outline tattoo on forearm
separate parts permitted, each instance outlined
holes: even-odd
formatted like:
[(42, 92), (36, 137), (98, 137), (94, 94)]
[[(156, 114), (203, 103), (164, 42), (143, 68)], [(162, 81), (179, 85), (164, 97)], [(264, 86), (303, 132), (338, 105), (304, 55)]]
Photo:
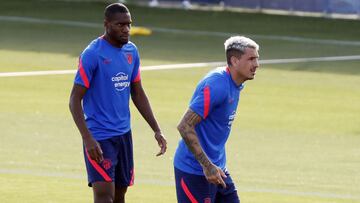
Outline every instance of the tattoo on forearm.
[(194, 126), (200, 122), (201, 121), (201, 117), (195, 113), (191, 111), (189, 111), (185, 114), (184, 119), (184, 121), (190, 126)]
[(211, 164), (208, 158), (203, 151), (202, 153), (195, 155), (195, 157), (199, 162), (202, 166), (207, 167)]
[(195, 126), (201, 121), (201, 117), (189, 109), (184, 116), (178, 127), (178, 129), (181, 135), (189, 149), (194, 155), (201, 165), (205, 167), (208, 167), (211, 163), (206, 155), (202, 149), (195, 131)]

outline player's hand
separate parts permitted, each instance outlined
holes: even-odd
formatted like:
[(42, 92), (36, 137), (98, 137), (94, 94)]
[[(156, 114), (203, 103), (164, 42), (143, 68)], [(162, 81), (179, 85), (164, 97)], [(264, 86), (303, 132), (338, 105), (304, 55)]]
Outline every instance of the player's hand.
[(102, 161), (103, 161), (103, 153), (101, 149), (100, 145), (94, 138), (90, 137), (89, 138), (83, 139), (84, 145), (85, 145), (85, 149), (92, 160), (94, 160), (99, 163)]
[(203, 168), (203, 171), (208, 182), (209, 182), (216, 185), (222, 185), (223, 188), (226, 188), (226, 185), (223, 179), (227, 177), (223, 171), (218, 167), (213, 164), (211, 164), (208, 166)]
[(155, 136), (154, 134), (156, 140), (157, 140), (159, 147), (161, 148), (159, 153), (156, 154), (156, 156), (158, 156), (162, 155), (166, 152), (167, 146), (167, 142), (164, 136), (161, 132), (160, 130), (159, 132), (155, 132)]

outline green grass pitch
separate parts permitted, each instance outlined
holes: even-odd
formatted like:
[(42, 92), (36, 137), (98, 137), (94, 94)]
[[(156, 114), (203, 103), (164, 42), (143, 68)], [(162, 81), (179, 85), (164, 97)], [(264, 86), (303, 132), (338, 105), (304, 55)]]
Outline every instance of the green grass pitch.
[[(242, 202), (251, 203), (352, 203), (360, 201), (360, 61), (312, 62), (261, 66), (254, 81), (247, 82), (242, 94), (232, 132), (227, 145), (228, 167), (237, 186)], [(92, 202), (92, 191), (87, 186), (80, 136), (73, 122), (68, 109), (68, 99), (74, 75), (53, 75), (48, 76), (14, 77), (0, 77), (0, 187), (0, 202)], [(246, 34), (254, 37), (261, 47), (260, 53), (261, 59), (271, 59), (353, 55), (360, 55), (360, 46), (298, 41), (267, 39), (259, 36), (288, 36), (314, 39), (360, 42), (360, 21), (338, 20), (298, 17), (274, 16), (226, 12), (192, 11), (149, 8), (130, 6), (135, 25), (173, 29)], [(132, 119), (135, 159), (135, 185), (128, 190), (127, 199), (128, 203), (176, 202), (172, 161), (174, 152), (180, 137), (176, 130), (176, 126), (185, 110), (197, 83), (212, 67), (203, 68), (147, 71), (142, 72), (142, 80), (156, 116), (168, 140), (168, 151), (165, 156), (155, 157), (158, 149), (150, 129), (132, 105)], [(0, 19), (0, 72), (76, 69), (78, 55), (92, 39), (102, 34), (103, 28), (90, 28), (60, 25), (5, 21)], [(202, 34), (154, 32), (150, 37), (136, 36), (132, 38), (139, 48), (143, 66), (177, 63), (224, 61), (223, 44), (226, 37)], [(0, 16), (18, 16), (44, 19), (88, 22), (101, 24), (104, 3), (90, 2), (17, 0), (1, 2)]]

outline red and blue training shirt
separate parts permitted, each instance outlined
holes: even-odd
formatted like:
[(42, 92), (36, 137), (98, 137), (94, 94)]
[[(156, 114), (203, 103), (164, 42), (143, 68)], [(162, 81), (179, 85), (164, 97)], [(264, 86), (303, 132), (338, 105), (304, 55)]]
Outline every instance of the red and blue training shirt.
[[(244, 85), (237, 86), (236, 84), (232, 79), (228, 67), (220, 67), (210, 72), (199, 82), (191, 100), (189, 108), (197, 114), (202, 117), (202, 121), (194, 127), (198, 137), (199, 141), (202, 148), (210, 160), (217, 166), (224, 170), (226, 166), (226, 158), (225, 145), (230, 133), (232, 123), (235, 117), (237, 106), (239, 101), (240, 91), (243, 89)], [(203, 169), (192, 153), (186, 145), (183, 139), (181, 139), (175, 154), (174, 161), (174, 166), (182, 171), (192, 174), (203, 175)]]
[(131, 83), (140, 81), (140, 61), (138, 51), (135, 45), (131, 41), (120, 48), (113, 46), (101, 36), (90, 43), (81, 54), (79, 60), (79, 65), (77, 73), (75, 77), (75, 84), (82, 85), (88, 89), (83, 99), (83, 108), (85, 116), (85, 120), (88, 128), (96, 140), (102, 140), (127, 133), (130, 129), (130, 113), (129, 104)]

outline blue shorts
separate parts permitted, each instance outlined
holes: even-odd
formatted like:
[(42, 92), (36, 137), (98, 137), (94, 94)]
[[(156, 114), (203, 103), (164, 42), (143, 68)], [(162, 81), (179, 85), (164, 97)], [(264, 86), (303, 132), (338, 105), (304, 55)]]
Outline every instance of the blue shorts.
[(134, 173), (133, 150), (131, 131), (123, 135), (117, 136), (107, 139), (98, 141), (101, 147), (103, 154), (104, 159), (100, 164), (90, 158), (84, 146), (84, 154), (86, 166), (88, 177), (88, 184), (91, 188), (92, 183), (100, 181), (103, 182), (114, 182), (116, 187), (125, 187), (133, 185), (134, 181)]
[(175, 167), (175, 172), (176, 190), (178, 203), (240, 203), (240, 200), (237, 191), (229, 173), (225, 171), (227, 178), (223, 179), (226, 184), (226, 189), (219, 185), (212, 184), (207, 181), (205, 176), (203, 176), (186, 173), (176, 168)]

